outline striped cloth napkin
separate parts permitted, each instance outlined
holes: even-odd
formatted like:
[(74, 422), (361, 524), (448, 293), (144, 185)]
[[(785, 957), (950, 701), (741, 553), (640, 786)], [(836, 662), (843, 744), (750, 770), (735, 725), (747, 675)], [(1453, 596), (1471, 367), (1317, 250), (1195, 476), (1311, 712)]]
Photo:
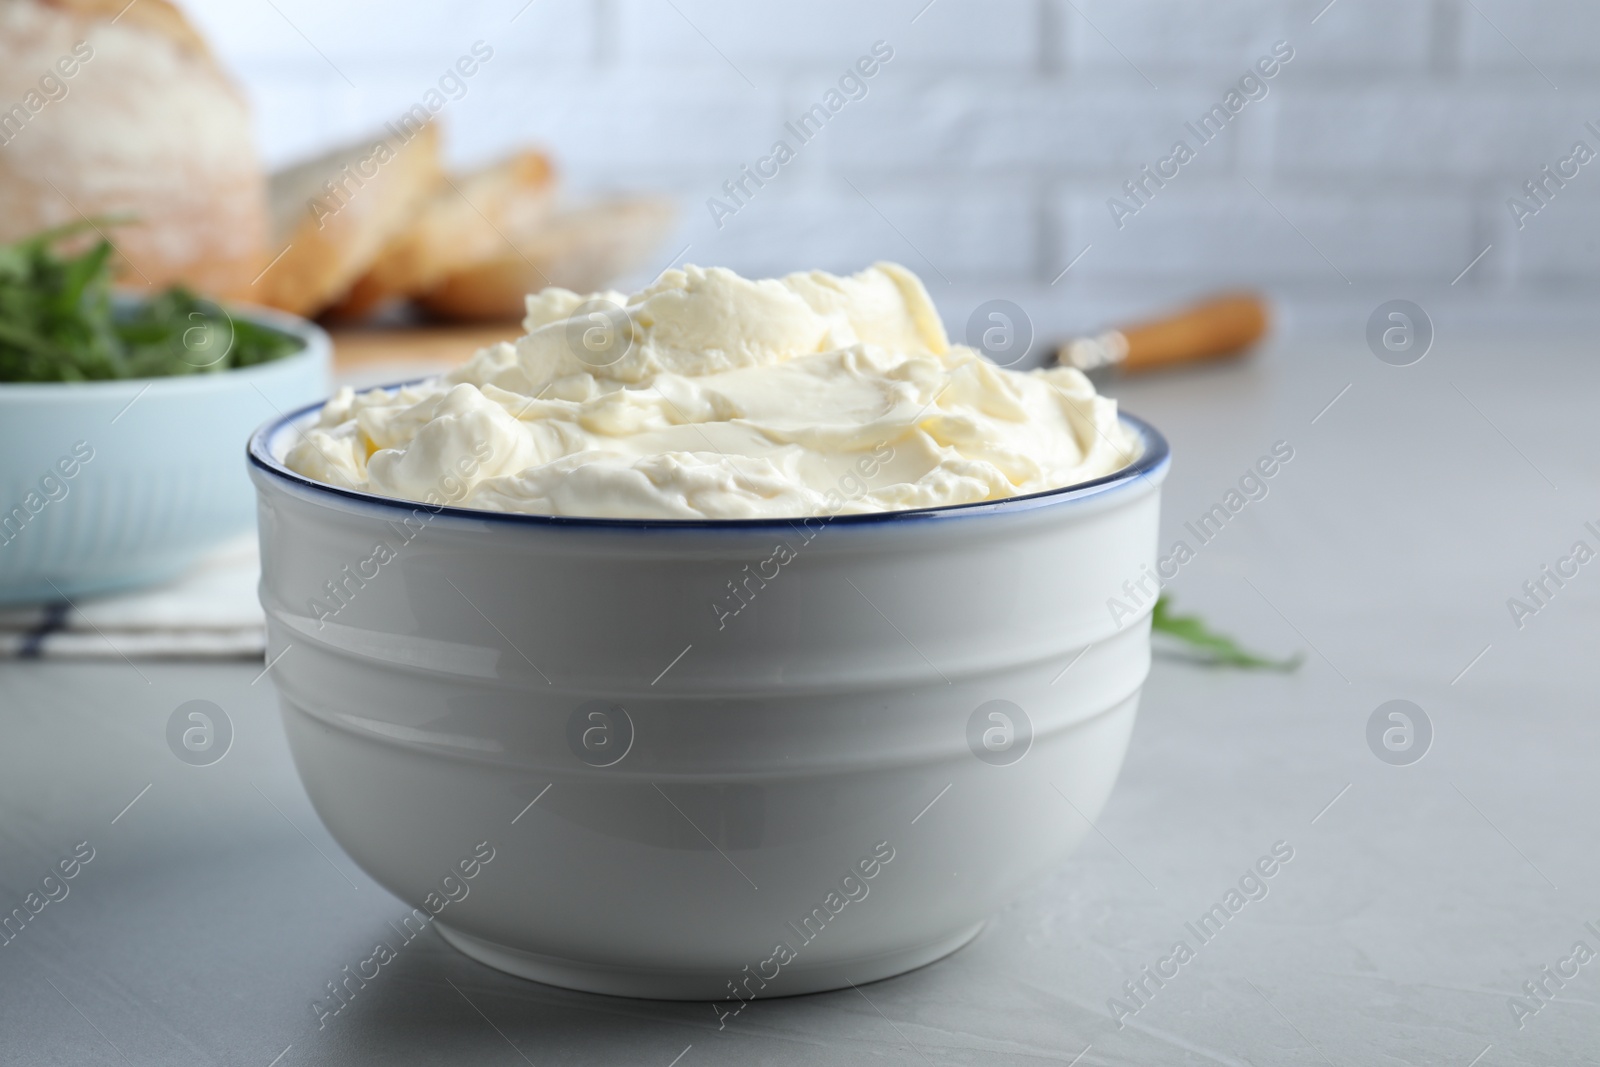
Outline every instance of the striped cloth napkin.
[(264, 616), (256, 595), (260, 560), (254, 531), (222, 546), (179, 578), (160, 586), (100, 597), (74, 597), (72, 601), (22, 608), (0, 608), (0, 658), (88, 659), (143, 658), (262, 658), (265, 646)]

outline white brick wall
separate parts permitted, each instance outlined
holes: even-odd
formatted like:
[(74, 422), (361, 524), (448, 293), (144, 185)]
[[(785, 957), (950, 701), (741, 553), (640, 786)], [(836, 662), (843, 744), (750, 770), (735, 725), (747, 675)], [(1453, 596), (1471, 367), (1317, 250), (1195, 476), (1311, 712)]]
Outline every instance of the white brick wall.
[(1064, 206), (1065, 234), (1105, 234), (1074, 270), (1084, 279), (1203, 278), (1218, 284), (1277, 282), (1345, 286), (1344, 277), (1395, 282), (1428, 277), (1447, 283), (1481, 249), (1471, 247), (1471, 207), (1465, 196), (1376, 195), (1353, 211), (1349, 195), (1292, 191), (1269, 185), (1257, 192), (1242, 181), (1196, 183), (1173, 188), (1170, 197), (1152, 204), (1148, 221), (1142, 215), (1128, 220), (1122, 232), (1112, 230), (1102, 198), (1072, 196)]
[[(381, 9), (306, 0), (255, 2), (184, 0), (253, 95), (265, 156), (279, 164), (375, 126), (415, 101), (451, 60), (482, 38), (497, 54), (444, 113), (452, 157), (470, 163), (533, 140), (552, 148), (574, 188), (652, 187), (681, 196), (684, 222), (665, 258), (688, 243), (688, 259), (766, 273), (819, 265), (844, 270), (886, 256), (919, 269), (953, 320), (986, 295), (1027, 296), (1048, 328), (1224, 283), (1263, 284), (1290, 295), (1441, 290), (1490, 242), (1496, 247), (1452, 292), (1456, 294), (1578, 292), (1600, 278), (1600, 162), (1519, 232), (1504, 205), (1521, 183), (1566, 152), (1591, 118), (1600, 126), (1600, 5), (1588, 0), (1291, 0), (828, 0), (786, 5), (730, 0), (397, 0)], [(1142, 164), (1152, 163), (1277, 40), (1291, 41), (1296, 55), (1232, 124), (1121, 230), (1112, 225), (1105, 203)], [(705, 206), (724, 181), (755, 160), (877, 39), (889, 42), (896, 55), (749, 205), (717, 227)], [(1054, 287), (1049, 282), (1089, 244), (1095, 247)]]

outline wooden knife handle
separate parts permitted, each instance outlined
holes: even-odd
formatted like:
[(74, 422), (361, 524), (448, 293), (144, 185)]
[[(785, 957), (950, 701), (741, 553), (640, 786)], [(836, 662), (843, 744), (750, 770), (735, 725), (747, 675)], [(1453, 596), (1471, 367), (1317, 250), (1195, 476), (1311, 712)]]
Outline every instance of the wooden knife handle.
[(1125, 372), (1134, 373), (1233, 356), (1241, 353), (1265, 334), (1269, 321), (1267, 305), (1260, 295), (1248, 293), (1233, 293), (1210, 298), (1170, 317), (1120, 329), (1127, 341), (1127, 354), (1120, 366)]

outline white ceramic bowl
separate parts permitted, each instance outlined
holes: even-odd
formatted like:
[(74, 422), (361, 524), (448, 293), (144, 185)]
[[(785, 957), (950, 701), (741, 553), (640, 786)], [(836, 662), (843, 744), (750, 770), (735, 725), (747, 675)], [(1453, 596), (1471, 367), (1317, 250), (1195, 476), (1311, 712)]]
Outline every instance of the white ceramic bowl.
[[(932, 961), (972, 939), (988, 916), (1083, 837), (1108, 796), (1123, 759), (1149, 657), (1148, 619), (1117, 627), (1106, 602), (1155, 559), (1160, 485), (1169, 463), (1166, 442), (1148, 425), (1124, 417), (1145, 448), (1135, 465), (1089, 484), (995, 503), (836, 518), (829, 522), (582, 520), (432, 508), (317, 485), (281, 465), (296, 431), (291, 421), (264, 426), (249, 446), (259, 503), (269, 654), (298, 771), (321, 818), (354, 860), (469, 956), (517, 975), (576, 989), (639, 997), (718, 1000), (810, 992), (883, 978)], [(730, 581), (749, 591), (731, 615)]]
[(300, 318), (260, 308), (229, 307), (229, 313), (299, 338), (303, 349), (272, 362), (226, 372), (163, 378), (69, 383), (0, 383), (0, 603), (56, 600), (157, 582), (172, 576), (214, 545), (251, 527), (253, 496), (238, 447), (262, 420), (326, 395), (331, 347), (326, 333)]

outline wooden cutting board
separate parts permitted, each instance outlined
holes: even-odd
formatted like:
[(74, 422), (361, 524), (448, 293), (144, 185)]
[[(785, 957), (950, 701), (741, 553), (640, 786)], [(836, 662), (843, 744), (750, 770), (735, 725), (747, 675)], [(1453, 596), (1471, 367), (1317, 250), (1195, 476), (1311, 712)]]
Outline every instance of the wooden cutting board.
[(336, 372), (349, 372), (385, 364), (454, 365), (465, 361), (481, 348), (500, 341), (514, 341), (524, 333), (517, 321), (492, 325), (392, 327), (386, 328), (341, 327), (329, 330), (333, 343)]

